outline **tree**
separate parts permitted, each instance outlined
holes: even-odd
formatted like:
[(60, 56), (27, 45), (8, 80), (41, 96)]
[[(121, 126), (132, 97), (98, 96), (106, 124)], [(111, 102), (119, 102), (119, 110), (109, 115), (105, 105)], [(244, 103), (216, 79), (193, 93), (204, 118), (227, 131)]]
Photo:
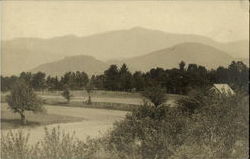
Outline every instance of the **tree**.
[(63, 85), (67, 84), (70, 89), (77, 90), (83, 89), (85, 87), (89, 80), (88, 76), (85, 72), (81, 72), (78, 71), (74, 72), (66, 72), (61, 79), (61, 85)]
[(111, 65), (104, 73), (104, 88), (108, 90), (118, 90), (119, 86), (118, 87), (119, 83), (119, 71), (117, 65)]
[(187, 64), (183, 61), (182, 60), (179, 64), (179, 69), (182, 71), (186, 70), (185, 69), (185, 65)]
[(46, 78), (45, 80), (46, 74), (41, 72), (38, 72), (32, 75), (32, 80), (31, 84), (32, 82), (32, 87), (36, 90), (44, 90), (42, 89), (46, 88)]
[(132, 83), (133, 81), (133, 88), (136, 88), (137, 91), (140, 91), (144, 89), (145, 81), (143, 77), (143, 73), (139, 71), (136, 71), (133, 75), (132, 79), (133, 79)]
[(18, 77), (17, 76), (5, 77), (1, 76), (0, 80), (1, 82), (0, 81), (1, 85), (1, 91), (3, 92), (11, 90), (12, 86), (15, 84), (18, 79)]
[(87, 104), (90, 104), (88, 105), (92, 104), (91, 95), (92, 89), (93, 91), (93, 86), (91, 81), (86, 85), (86, 89), (88, 96)]
[(66, 99), (68, 103), (69, 103), (72, 96), (70, 92), (69, 88), (66, 84), (64, 87), (64, 89), (61, 95)]
[(81, 72), (77, 71), (75, 74), (74, 84), (75, 83), (76, 84), (76, 88), (74, 89), (82, 89), (88, 84), (89, 80), (88, 76), (85, 72)]
[(60, 83), (57, 76), (55, 77), (48, 76), (46, 80), (46, 83), (49, 90), (59, 90), (60, 88)]
[(69, 89), (74, 89), (76, 87), (75, 78), (75, 73), (73, 72), (66, 72), (61, 79), (61, 83), (63, 86), (68, 85), (65, 87), (71, 88)]
[(119, 74), (119, 90), (126, 91), (130, 90), (132, 87), (132, 74), (129, 72), (126, 64), (123, 64), (120, 69)]
[(19, 77), (21, 79), (27, 83), (27, 84), (32, 85), (32, 77), (33, 79), (32, 74), (31, 72), (22, 72)]
[(232, 61), (232, 62), (228, 67), (228, 71), (230, 79), (229, 80), (231, 84), (232, 82), (234, 89), (236, 86), (236, 88), (238, 87), (240, 89), (247, 90), (249, 81), (249, 69), (243, 62), (239, 61), (235, 62), (236, 61)]
[(10, 108), (13, 112), (18, 113), (20, 114), (22, 123), (25, 125), (26, 124), (25, 111), (40, 112), (45, 111), (45, 110), (42, 104), (42, 100), (36, 96), (36, 95), (31, 87), (26, 83), (22, 80), (18, 81), (11, 91), (10, 95), (7, 96), (7, 102)]
[(165, 102), (166, 100), (165, 91), (166, 93), (165, 89), (164, 89), (159, 86), (155, 86), (157, 87), (152, 87), (146, 88), (144, 92), (142, 92), (142, 96), (143, 96), (149, 100), (153, 103), (155, 107), (157, 107)]
[(104, 75), (92, 75), (91, 80), (91, 81), (93, 85), (96, 89), (104, 89)]
[(196, 73), (198, 69), (198, 65), (196, 64), (189, 64), (187, 70), (188, 72), (192, 73)]

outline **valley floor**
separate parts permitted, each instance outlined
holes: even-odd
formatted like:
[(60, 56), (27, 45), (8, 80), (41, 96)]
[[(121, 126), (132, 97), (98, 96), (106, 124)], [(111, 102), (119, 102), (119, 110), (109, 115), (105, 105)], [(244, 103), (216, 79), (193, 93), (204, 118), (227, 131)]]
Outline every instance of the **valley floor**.
[[(80, 121), (74, 122), (62, 123), (58, 123), (45, 126), (49, 129), (59, 126), (61, 130), (62, 130), (71, 134), (75, 133), (76, 137), (82, 140), (85, 140), (88, 136), (91, 137), (96, 137), (100, 136), (112, 128), (112, 126), (115, 121), (122, 120), (127, 112), (123, 111), (108, 110), (98, 109), (84, 108), (72, 107), (54, 106), (46, 105), (47, 113), (49, 115), (58, 116), (62, 116), (61, 120), (65, 116), (71, 117), (75, 119), (81, 119)], [(30, 143), (35, 143), (44, 137), (44, 126), (37, 126), (35, 127), (30, 127), (22, 128), (22, 131), (27, 134), (28, 132), (30, 135)], [(3, 134), (8, 132), (8, 130), (2, 130)], [(20, 128), (16, 129), (12, 129), (15, 131), (20, 130)], [(34, 120), (34, 118), (33, 118), (29, 120)]]

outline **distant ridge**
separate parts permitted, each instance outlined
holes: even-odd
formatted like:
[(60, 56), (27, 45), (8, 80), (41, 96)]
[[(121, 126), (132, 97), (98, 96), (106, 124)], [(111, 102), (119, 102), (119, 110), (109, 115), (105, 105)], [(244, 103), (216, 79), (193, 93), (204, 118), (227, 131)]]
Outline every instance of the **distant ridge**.
[(64, 59), (57, 61), (43, 64), (31, 70), (31, 72), (35, 72), (34, 73), (39, 71), (44, 72), (49, 75), (54, 76), (61, 76), (65, 73), (71, 71), (75, 72), (76, 71), (84, 72), (88, 74), (89, 75), (91, 75), (100, 74), (104, 72), (102, 71), (108, 68), (108, 65), (105, 63), (94, 58), (90, 56), (83, 55), (79, 55), (77, 56), (65, 57)]
[(67, 57), (61, 60), (50, 63), (43, 64), (31, 70), (32, 72), (36, 72), (41, 71), (53, 76), (58, 75), (60, 76), (69, 71), (83, 71), (90, 75), (97, 74), (101, 74), (112, 64), (122, 65), (122, 63), (126, 63), (128, 66), (130, 71), (148, 71), (153, 68), (160, 67), (165, 69), (178, 68), (179, 61), (185, 61), (187, 65), (191, 63), (200, 65), (205, 66), (209, 69), (213, 68), (215, 69), (220, 66), (224, 66), (226, 67), (234, 60), (240, 60), (246, 62), (241, 59), (236, 59), (232, 57), (226, 53), (211, 46), (198, 43), (182, 43), (171, 47), (152, 52), (148, 54), (122, 60), (110, 61), (105, 63), (90, 56), (83, 55)]
[(167, 69), (172, 68), (178, 68), (178, 63), (182, 60), (188, 64), (193, 63), (193, 64), (197, 64), (205, 66), (210, 69), (212, 68), (216, 68), (220, 66), (227, 66), (235, 59), (226, 53), (211, 46), (198, 43), (182, 43), (168, 48), (152, 52), (148, 54), (140, 56), (134, 58), (130, 58), (120, 61), (115, 62), (118, 64), (125, 63), (134, 71), (138, 70), (143, 71), (147, 71), (151, 69), (151, 68), (160, 67)]
[(225, 43), (220, 43), (206, 37), (197, 35), (177, 34), (168, 33), (156, 30), (153, 30), (140, 27), (136, 27), (130, 29), (113, 31), (82, 37), (72, 35), (50, 38), (51, 39), (28, 38), (19, 38), (2, 42), (2, 74), (6, 74), (8, 75), (20, 73), (20, 72), (29, 70), (42, 64), (55, 61), (60, 60), (66, 56), (83, 55), (89, 55), (95, 57), (100, 60), (105, 61), (122, 57), (125, 58), (131, 58), (136, 56), (140, 56), (162, 49), (168, 48), (181, 43), (192, 42), (208, 45), (227, 53), (234, 58), (249, 58), (249, 45), (247, 40)]

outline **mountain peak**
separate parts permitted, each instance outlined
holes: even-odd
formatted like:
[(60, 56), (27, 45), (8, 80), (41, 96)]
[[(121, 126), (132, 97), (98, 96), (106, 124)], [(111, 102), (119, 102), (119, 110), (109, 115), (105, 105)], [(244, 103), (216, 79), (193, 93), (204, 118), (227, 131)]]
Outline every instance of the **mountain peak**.
[(36, 72), (40, 71), (42, 72), (46, 72), (46, 74), (53, 76), (58, 75), (56, 76), (61, 76), (65, 73), (71, 71), (75, 72), (76, 71), (83, 71), (89, 75), (99, 74), (103, 73), (104, 70), (107, 69), (108, 65), (105, 63), (94, 58), (94, 57), (86, 55), (77, 55), (73, 56), (67, 56), (60, 60), (54, 62), (42, 64), (35, 68), (30, 71), (32, 72)]
[(146, 31), (151, 30), (140, 26), (136, 26), (131, 28), (128, 30), (135, 31)]
[(88, 55), (75, 55), (71, 56), (65, 56), (64, 59), (96, 59), (92, 56)]

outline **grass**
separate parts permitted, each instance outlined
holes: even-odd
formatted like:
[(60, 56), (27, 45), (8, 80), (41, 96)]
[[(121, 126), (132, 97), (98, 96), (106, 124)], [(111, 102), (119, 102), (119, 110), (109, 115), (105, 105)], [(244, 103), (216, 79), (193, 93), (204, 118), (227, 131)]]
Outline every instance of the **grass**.
[[(91, 93), (92, 100), (92, 104), (90, 105), (87, 104), (82, 101), (86, 101), (87, 97), (86, 91), (72, 91), (70, 92), (74, 95), (71, 99), (70, 103), (67, 103), (65, 99), (61, 96), (61, 91), (51, 91), (37, 92), (38, 95), (42, 97), (45, 101), (45, 105), (46, 104), (57, 106), (80, 107), (87, 108), (91, 108), (106, 109), (113, 110), (130, 111), (142, 104), (142, 99), (143, 97), (139, 94), (141, 93), (122, 92), (116, 91), (103, 91), (99, 90), (97, 91), (93, 91), (93, 93)], [(169, 102), (170, 102), (172, 106), (176, 106), (174, 102), (182, 97), (182, 95), (171, 94), (167, 94), (167, 98)], [(5, 94), (1, 94), (1, 103), (5, 102), (5, 96), (9, 93), (3, 93)]]
[[(121, 98), (141, 98), (141, 97), (140, 93), (136, 92), (130, 92), (114, 91), (98, 90), (93, 90), (91, 94), (95, 97), (104, 97)], [(35, 92), (39, 95), (43, 95), (56, 96), (61, 96), (62, 91), (41, 91), (39, 92)], [(71, 91), (71, 93), (74, 97), (78, 96), (86, 96), (88, 95), (86, 91), (82, 90), (73, 90), (75, 91)]]
[[(90, 105), (84, 102), (84, 97), (87, 95), (85, 91), (72, 91), (73, 97), (71, 103), (67, 103), (65, 99), (61, 97), (60, 92), (51, 92), (45, 91), (47, 92), (37, 92), (38, 95), (43, 95), (44, 103), (45, 104), (56, 106), (76, 107), (89, 108), (106, 109), (110, 110), (131, 111), (135, 109), (140, 106), (141, 97), (139, 93), (120, 92), (104, 91), (94, 91), (92, 94), (92, 104)], [(26, 113), (27, 122), (27, 126), (31, 127), (59, 123), (73, 122), (77, 121), (82, 120), (82, 118), (53, 114), (35, 114), (31, 112)], [(23, 127), (21, 126), (20, 117), (18, 113), (13, 113), (9, 110), (6, 109), (7, 105), (5, 100), (5, 96), (9, 93), (1, 94), (1, 102), (3, 106), (1, 112), (1, 125), (2, 125), (1, 129), (9, 129)], [(173, 101), (177, 100), (182, 96), (169, 94), (168, 93), (167, 97), (171, 102), (172, 105), (174, 105)]]
[(90, 105), (84, 102), (77, 100), (79, 101), (70, 101), (70, 103), (67, 103), (64, 99), (56, 98), (49, 98), (45, 99), (45, 104), (56, 106), (60, 106), (75, 107), (91, 108), (104, 109), (113, 110), (130, 111), (139, 106), (140, 105), (132, 104), (117, 103), (105, 102), (92, 102), (92, 104)]
[[(59, 105), (71, 107), (75, 107), (94, 108), (103, 109), (116, 110), (127, 111), (131, 111), (139, 106), (143, 104), (143, 102), (142, 97), (138, 98), (130, 98), (106, 97), (97, 97), (93, 95), (92, 96), (92, 104), (90, 105), (82, 101), (86, 101), (86, 95), (85, 98), (81, 97), (77, 96), (79, 97), (74, 96), (70, 102), (71, 103), (67, 103), (65, 99), (60, 96), (50, 96), (48, 99), (48, 96), (43, 96), (44, 101), (45, 99), (45, 104), (53, 105), (55, 106)], [(176, 105), (175, 101), (176, 101), (184, 96), (179, 95), (167, 94), (167, 99), (168, 99), (166, 104), (171, 104), (171, 106), (175, 106)]]
[(46, 125), (58, 123), (62, 123), (75, 122), (83, 120), (83, 118), (78, 117), (64, 116), (55, 114), (41, 113), (37, 113), (35, 114), (31, 112), (27, 112), (25, 113), (27, 121), (27, 123), (24, 127), (21, 123), (20, 117), (18, 113), (14, 113), (7, 109), (7, 105), (6, 103), (2, 103), (1, 106), (1, 129), (11, 129), (27, 127), (32, 127)]

